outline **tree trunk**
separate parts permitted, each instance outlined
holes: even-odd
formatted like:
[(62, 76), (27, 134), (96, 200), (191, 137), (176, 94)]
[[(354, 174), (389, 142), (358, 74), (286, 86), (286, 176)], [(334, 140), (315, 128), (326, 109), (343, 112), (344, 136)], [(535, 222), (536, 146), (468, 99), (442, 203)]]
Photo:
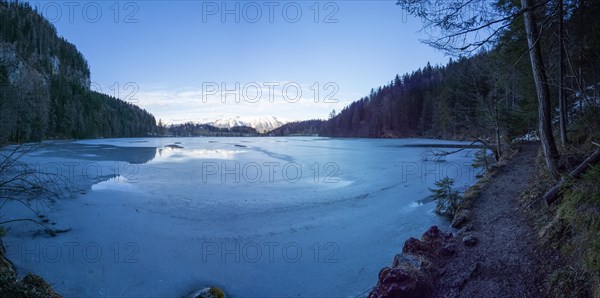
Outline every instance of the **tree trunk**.
[(497, 159), (498, 161), (500, 157), (501, 159), (502, 153), (503, 155), (502, 148), (501, 139), (500, 124), (498, 107), (498, 103), (496, 100), (495, 105), (495, 129), (496, 141)]
[[(569, 178), (576, 179), (580, 177), (590, 166), (600, 162), (600, 149), (598, 149), (579, 165), (569, 174)], [(543, 200), (549, 205), (550, 205), (559, 199), (561, 195), (561, 191), (565, 182), (568, 180), (563, 178), (543, 196)]]
[(545, 160), (548, 170), (556, 180), (560, 176), (557, 167), (558, 153), (552, 132), (551, 113), (549, 90), (547, 78), (543, 61), (541, 47), (538, 41), (540, 36), (538, 30), (533, 9), (533, 0), (521, 0), (523, 11), (524, 9), (524, 20), (528, 43), (533, 75), (536, 89), (538, 105), (538, 113), (539, 133)]
[(565, 60), (564, 31), (563, 0), (559, 0), (559, 67), (559, 107), (560, 131), (561, 143), (563, 147), (568, 143), (567, 130), (567, 114), (565, 79)]

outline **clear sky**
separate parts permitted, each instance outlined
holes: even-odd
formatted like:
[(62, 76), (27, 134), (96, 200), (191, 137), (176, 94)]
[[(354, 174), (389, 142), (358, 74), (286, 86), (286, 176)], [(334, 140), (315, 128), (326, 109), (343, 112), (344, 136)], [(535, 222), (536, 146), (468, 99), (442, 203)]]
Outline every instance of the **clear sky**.
[(443, 53), (430, 48), (419, 41), (424, 35), (418, 32), (422, 22), (407, 15), (394, 1), (304, 1), (288, 2), (266, 1), (204, 1), (72, 2), (29, 1), (57, 27), (58, 33), (77, 46), (87, 59), (91, 69), (93, 89), (136, 103), (167, 123), (210, 120), (230, 116), (253, 117), (270, 115), (289, 120), (326, 118), (332, 109), (338, 110), (369, 93), (370, 89), (386, 84), (397, 75), (415, 70), (427, 64), (445, 64), (448, 59)]

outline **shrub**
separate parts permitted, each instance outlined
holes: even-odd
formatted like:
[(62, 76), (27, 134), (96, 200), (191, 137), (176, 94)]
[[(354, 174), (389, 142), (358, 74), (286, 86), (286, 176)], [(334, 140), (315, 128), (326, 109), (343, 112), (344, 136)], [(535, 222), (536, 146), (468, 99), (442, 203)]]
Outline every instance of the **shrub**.
[(441, 180), (435, 182), (436, 188), (430, 188), (430, 190), (433, 194), (433, 197), (437, 204), (435, 209), (435, 213), (439, 215), (446, 216), (452, 218), (456, 212), (461, 201), (462, 197), (459, 192), (452, 188), (455, 182), (454, 180), (448, 177), (446, 177)]

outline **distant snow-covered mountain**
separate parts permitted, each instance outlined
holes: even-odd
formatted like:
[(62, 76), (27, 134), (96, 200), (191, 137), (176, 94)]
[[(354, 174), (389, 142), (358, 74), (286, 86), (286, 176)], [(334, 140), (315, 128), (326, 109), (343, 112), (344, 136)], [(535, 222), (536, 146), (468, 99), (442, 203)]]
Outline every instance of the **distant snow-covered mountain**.
[(255, 118), (243, 119), (239, 117), (231, 117), (219, 119), (218, 120), (206, 123), (216, 127), (223, 128), (230, 128), (238, 126), (246, 126), (251, 127), (255, 129), (261, 133), (267, 132), (277, 128), (285, 124), (286, 122), (278, 119), (273, 116), (267, 116)]
[(216, 127), (223, 128), (230, 128), (240, 126), (249, 126), (246, 122), (242, 121), (239, 117), (232, 118), (234, 117), (230, 117), (228, 118), (218, 119), (218, 120), (211, 122), (205, 123)]

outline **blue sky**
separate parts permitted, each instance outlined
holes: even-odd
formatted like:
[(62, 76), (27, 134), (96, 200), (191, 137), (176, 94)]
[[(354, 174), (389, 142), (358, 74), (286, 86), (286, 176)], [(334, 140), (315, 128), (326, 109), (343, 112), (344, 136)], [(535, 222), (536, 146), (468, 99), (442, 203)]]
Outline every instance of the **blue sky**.
[(29, 1), (57, 27), (58, 33), (77, 46), (89, 62), (94, 89), (134, 102), (168, 123), (210, 120), (230, 116), (253, 117), (271, 115), (288, 120), (326, 118), (332, 109), (338, 110), (365, 95), (373, 88), (387, 83), (397, 75), (415, 70), (427, 63), (444, 64), (448, 59), (443, 53), (430, 48), (419, 41), (425, 35), (417, 31), (422, 27), (420, 21), (409, 16), (391, 1), (350, 1), (324, 2), (305, 1), (287, 2), (215, 1), (61, 2)]

